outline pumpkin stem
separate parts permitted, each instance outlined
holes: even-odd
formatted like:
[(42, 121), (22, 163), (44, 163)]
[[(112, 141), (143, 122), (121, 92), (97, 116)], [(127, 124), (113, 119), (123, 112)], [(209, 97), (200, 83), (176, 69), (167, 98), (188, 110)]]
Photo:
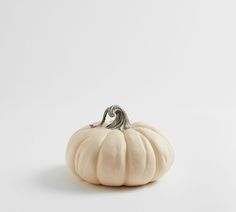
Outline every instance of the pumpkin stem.
[(90, 124), (90, 126), (91, 128), (98, 127), (103, 125), (106, 119), (107, 115), (107, 114), (111, 117), (115, 117), (114, 121), (105, 127), (109, 129), (114, 129), (125, 130), (130, 128), (131, 126), (130, 121), (129, 123), (128, 117), (126, 113), (120, 106), (116, 105), (111, 105), (113, 106), (108, 107), (105, 111), (101, 122), (97, 125)]

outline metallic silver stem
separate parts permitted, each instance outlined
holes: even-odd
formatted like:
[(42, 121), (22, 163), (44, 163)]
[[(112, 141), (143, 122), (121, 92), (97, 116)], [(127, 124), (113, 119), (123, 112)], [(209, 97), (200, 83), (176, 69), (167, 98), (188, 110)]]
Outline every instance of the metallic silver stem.
[(131, 126), (130, 121), (129, 123), (128, 117), (126, 113), (120, 106), (116, 105), (111, 105), (113, 106), (108, 107), (105, 111), (101, 122), (100, 123), (96, 125), (90, 124), (90, 127), (93, 128), (98, 127), (103, 125), (106, 119), (107, 115), (107, 114), (111, 117), (115, 117), (114, 121), (110, 124), (105, 127), (109, 129), (114, 129), (125, 130), (130, 128)]

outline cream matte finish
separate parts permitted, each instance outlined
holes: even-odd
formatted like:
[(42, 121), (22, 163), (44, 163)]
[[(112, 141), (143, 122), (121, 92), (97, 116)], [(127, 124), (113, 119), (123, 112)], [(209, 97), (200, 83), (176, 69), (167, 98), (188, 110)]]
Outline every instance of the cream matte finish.
[(89, 126), (81, 129), (72, 135), (66, 150), (66, 158), (68, 166), (75, 175), (90, 183), (97, 184), (101, 184), (109, 186), (123, 186), (121, 185), (132, 186), (143, 185), (158, 179), (169, 169), (173, 161), (174, 155), (172, 147), (166, 138), (156, 129), (146, 124), (139, 122), (135, 122), (131, 128), (123, 131), (116, 129), (112, 130), (104, 127), (90, 128)]

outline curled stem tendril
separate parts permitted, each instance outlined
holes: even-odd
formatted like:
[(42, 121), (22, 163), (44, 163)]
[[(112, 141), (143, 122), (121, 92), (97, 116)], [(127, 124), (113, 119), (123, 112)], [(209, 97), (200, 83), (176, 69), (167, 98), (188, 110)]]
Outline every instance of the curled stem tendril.
[(90, 124), (90, 127), (93, 128), (98, 127), (103, 125), (106, 119), (107, 115), (108, 115), (111, 117), (115, 117), (114, 121), (105, 127), (109, 129), (114, 129), (125, 130), (130, 128), (131, 126), (130, 121), (129, 123), (128, 117), (126, 113), (120, 106), (116, 105), (112, 105), (105, 110), (102, 120), (99, 124), (95, 125), (94, 124)]

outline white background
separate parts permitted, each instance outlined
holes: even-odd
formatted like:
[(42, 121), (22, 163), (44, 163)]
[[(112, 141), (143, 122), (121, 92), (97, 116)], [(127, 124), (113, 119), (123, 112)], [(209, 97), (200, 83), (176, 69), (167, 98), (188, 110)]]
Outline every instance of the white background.
[[(224, 0), (159, 0), (151, 1), (131, 0), (112, 1), (106, 0), (70, 1), (49, 0), (35, 1), (0, 0), (0, 165), (1, 169), (0, 180), (0, 212), (72, 211), (91, 212), (126, 211), (197, 212), (202, 211), (207, 212), (236, 211), (236, 173), (235, 169), (236, 155), (236, 15), (236, 1)], [(109, 188), (89, 185), (72, 177), (65, 165), (64, 153), (68, 140), (73, 132), (82, 126), (101, 119), (104, 109), (113, 104), (118, 104), (125, 108), (131, 119), (148, 122), (165, 132), (173, 144), (176, 154), (174, 165), (164, 178), (159, 182), (136, 188)]]

